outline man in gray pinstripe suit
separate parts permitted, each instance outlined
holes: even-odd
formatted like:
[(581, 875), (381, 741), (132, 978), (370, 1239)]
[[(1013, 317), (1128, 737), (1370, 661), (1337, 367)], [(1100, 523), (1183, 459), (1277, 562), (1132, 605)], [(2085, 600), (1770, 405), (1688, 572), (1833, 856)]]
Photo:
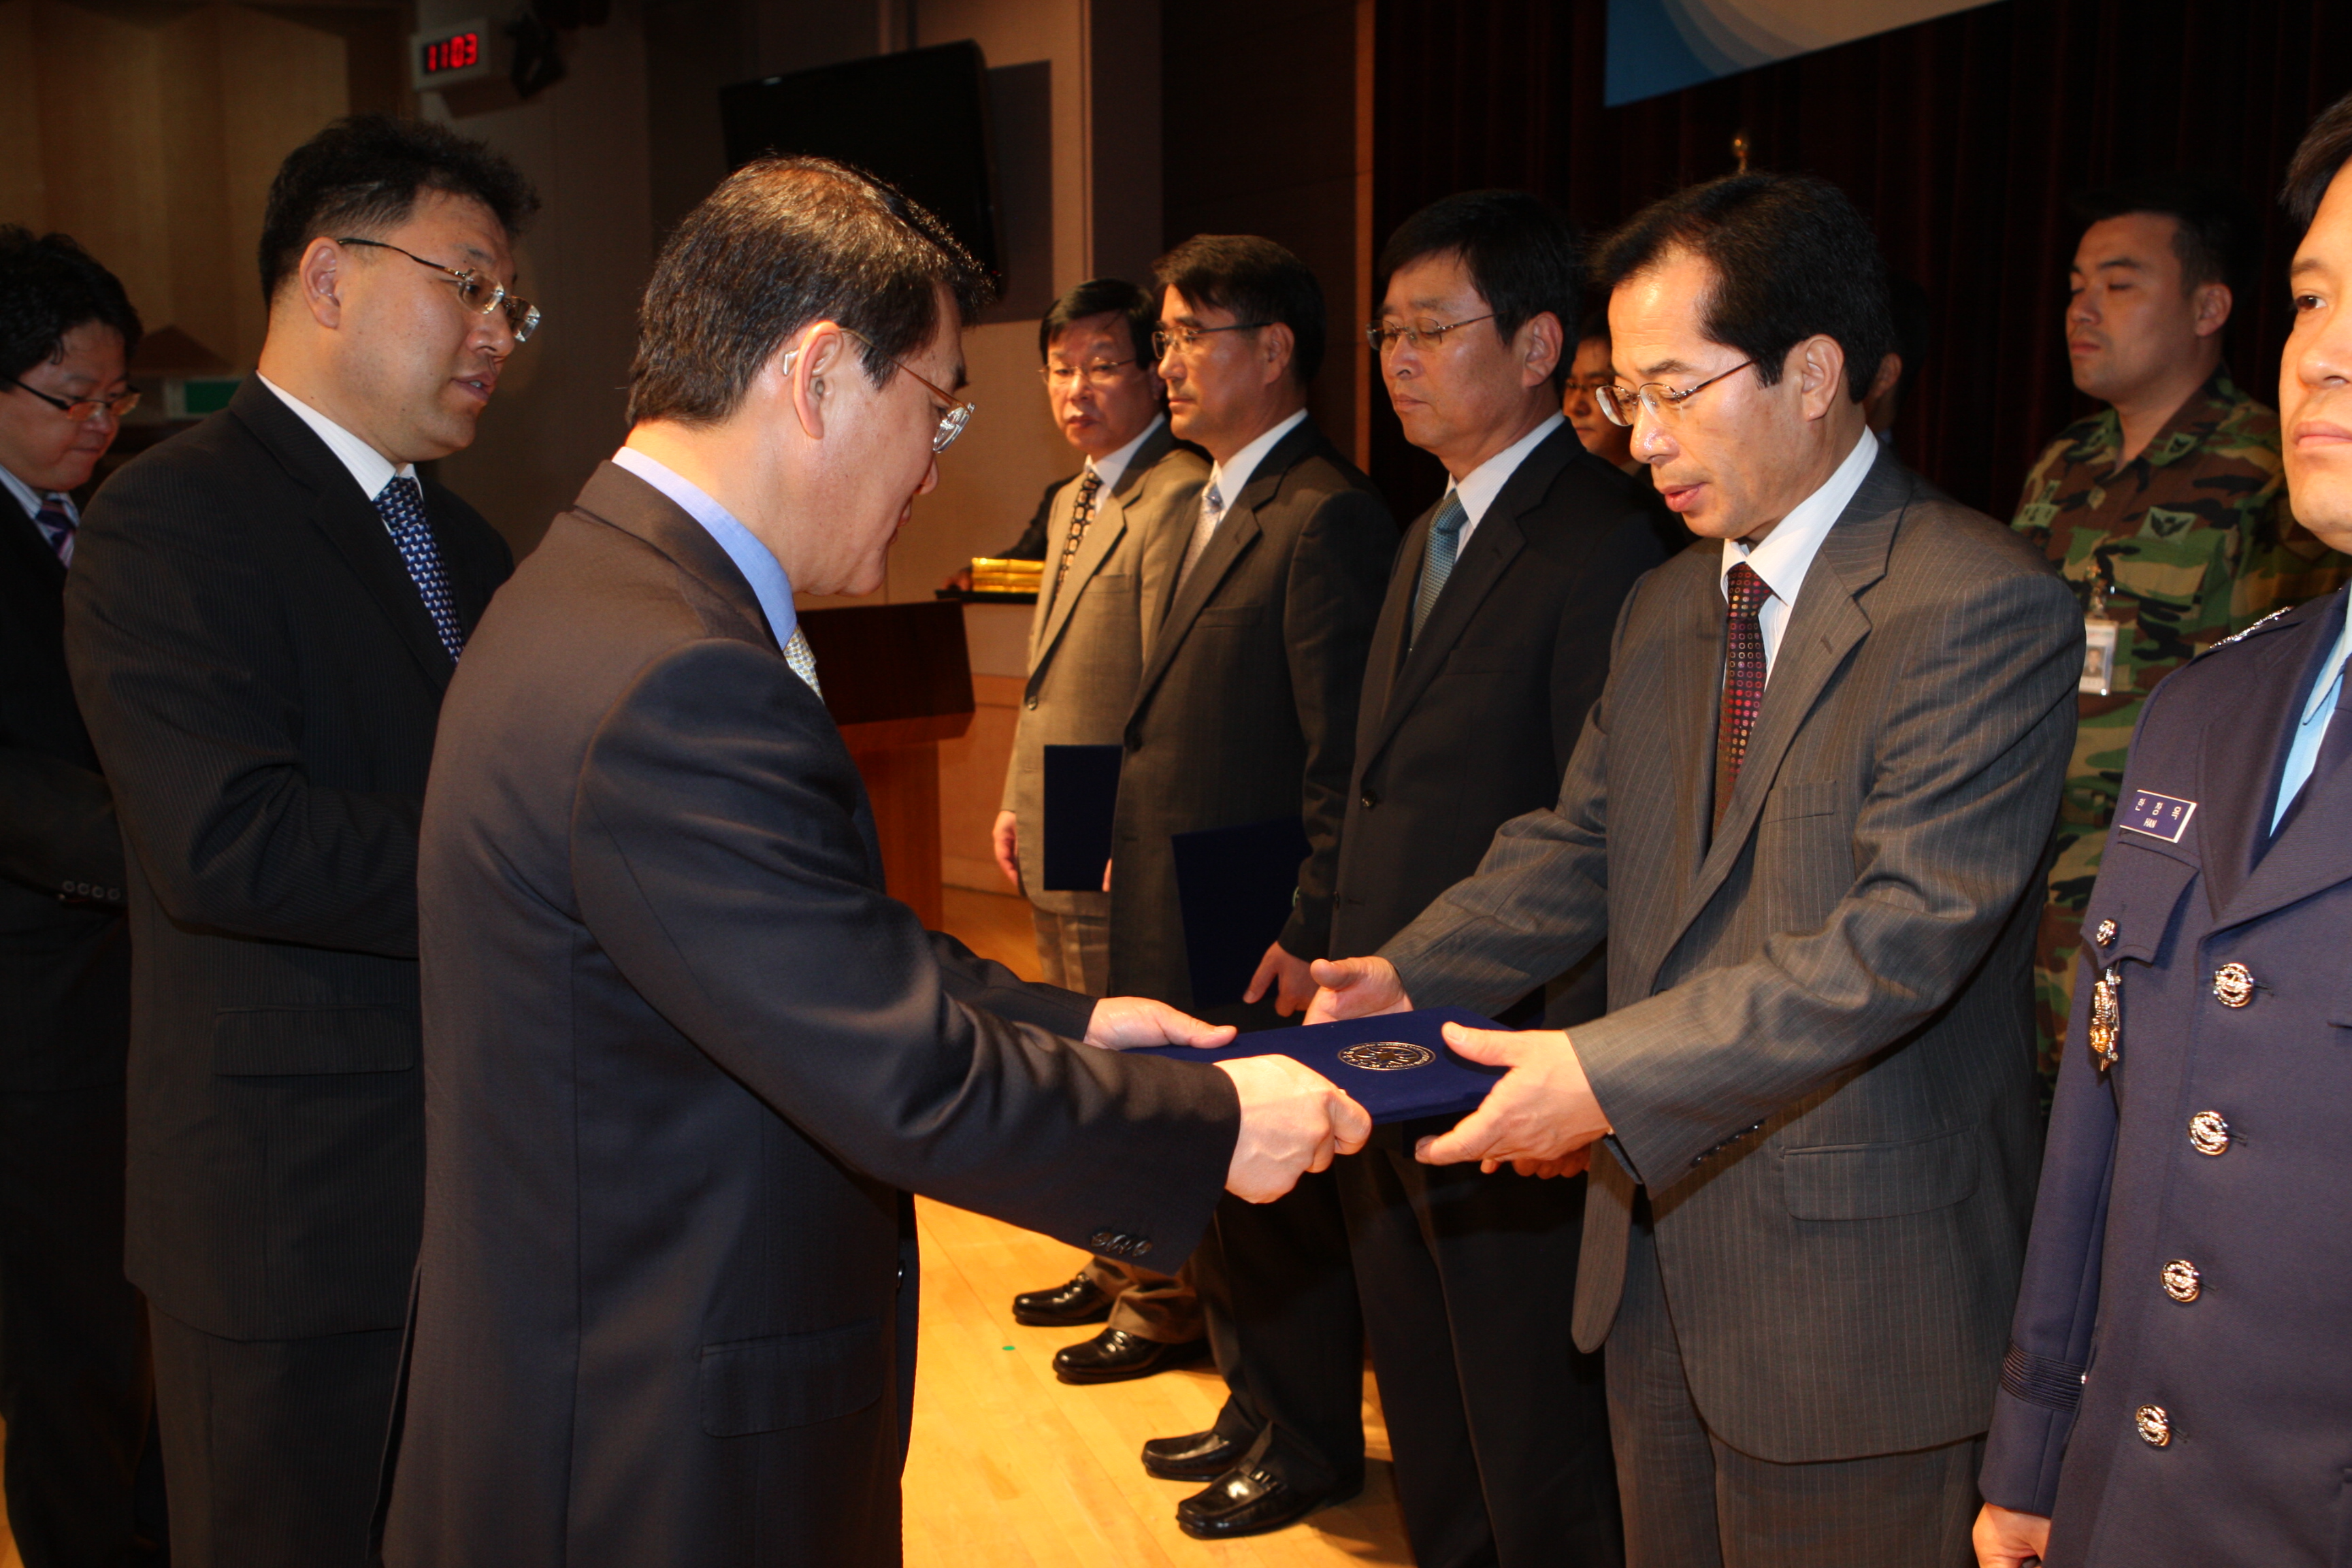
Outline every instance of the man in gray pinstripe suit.
[(1567, 1033), (1449, 1033), (1465, 1055), (1510, 1068), (1479, 1111), (1418, 1150), (1423, 1161), (1591, 1174), (1572, 1332), (1587, 1351), (1602, 1344), (1630, 1559), (1635, 1568), (1899, 1568), (1968, 1563), (1975, 1479), (2039, 1162), (2027, 973), (2036, 884), (2070, 744), (2083, 635), (2072, 594), (2000, 526), (1929, 491), (1867, 433), (1860, 397), (1891, 340), (1882, 264), (1864, 222), (1837, 189), (1811, 177), (1758, 174), (1690, 188), (1642, 213), (1601, 249), (1619, 384), (1601, 392), (1669, 505), (1721, 551), (1690, 550), (1642, 580), (1620, 616), (1608, 683), (1577, 744), (1557, 805), (1505, 825), (1475, 875), (1453, 888), (1375, 957), (1318, 965), (1315, 1020), (1421, 1005), (1501, 1005), (1607, 939), (1611, 1013)]

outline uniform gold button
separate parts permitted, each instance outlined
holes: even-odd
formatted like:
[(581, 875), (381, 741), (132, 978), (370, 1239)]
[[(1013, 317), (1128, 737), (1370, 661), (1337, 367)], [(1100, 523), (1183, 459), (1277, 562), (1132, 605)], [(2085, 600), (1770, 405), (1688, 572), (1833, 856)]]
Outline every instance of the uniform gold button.
[(2249, 970), (2242, 963), (2232, 962), (2223, 966), (2215, 973), (2212, 982), (2212, 993), (2224, 1005), (2232, 1008), (2243, 1008), (2252, 998), (2256, 984)]
[(2166, 1264), (2161, 1272), (2162, 1286), (2166, 1293), (2176, 1302), (2188, 1303), (2196, 1300), (2200, 1295), (2201, 1277), (2198, 1268), (2187, 1259), (2174, 1259)]
[(2168, 1414), (2163, 1407), (2153, 1405), (2144, 1405), (2137, 1409), (2134, 1415), (2135, 1425), (2139, 1436), (2151, 1447), (2161, 1447), (2168, 1446), (2171, 1436)]
[(2232, 1140), (2228, 1121), (2216, 1110), (2204, 1110), (2193, 1115), (2189, 1121), (2189, 1131), (2191, 1143), (2196, 1152), (2208, 1156), (2219, 1156), (2226, 1152)]
[(2102, 947), (2110, 945), (2117, 933), (2116, 922), (2112, 918), (2102, 921), (2096, 929), (2094, 941)]

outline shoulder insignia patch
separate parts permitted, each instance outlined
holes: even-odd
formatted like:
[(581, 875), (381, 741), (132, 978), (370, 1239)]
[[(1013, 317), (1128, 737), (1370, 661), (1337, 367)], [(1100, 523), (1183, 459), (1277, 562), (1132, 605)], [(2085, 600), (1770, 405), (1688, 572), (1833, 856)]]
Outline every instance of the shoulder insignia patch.
[(2291, 605), (2273, 612), (2236, 633), (2217, 641), (2194, 656), (2190, 663), (2249, 637), (2269, 626), (2298, 606)]

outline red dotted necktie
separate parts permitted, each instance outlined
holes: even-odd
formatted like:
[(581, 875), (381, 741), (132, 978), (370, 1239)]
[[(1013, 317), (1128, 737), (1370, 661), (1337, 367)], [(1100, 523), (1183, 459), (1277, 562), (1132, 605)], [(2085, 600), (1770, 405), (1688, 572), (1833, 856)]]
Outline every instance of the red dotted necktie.
[(1767, 684), (1767, 664), (1759, 611), (1771, 591), (1750, 567), (1743, 563), (1732, 566), (1727, 575), (1728, 615), (1727, 661), (1721, 700), (1712, 819), (1719, 826), (1731, 796)]

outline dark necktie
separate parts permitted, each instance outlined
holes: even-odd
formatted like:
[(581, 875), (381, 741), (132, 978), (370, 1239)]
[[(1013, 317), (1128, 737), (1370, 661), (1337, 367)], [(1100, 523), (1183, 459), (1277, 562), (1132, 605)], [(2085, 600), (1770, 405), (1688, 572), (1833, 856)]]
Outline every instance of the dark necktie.
[[(2308, 803), (2352, 752), (2352, 679), (2339, 678), (2337, 696), (2327, 727), (2309, 773), (2271, 836), (2273, 841), (2284, 835)], [(2346, 674), (2352, 677), (2352, 666), (2347, 666)]]
[(50, 494), (43, 497), (33, 519), (53, 550), (64, 564), (70, 567), (73, 558), (77, 521), (60, 495)]
[(454, 662), (463, 650), (465, 634), (455, 607), (454, 598), (422, 504), (420, 487), (413, 478), (394, 477), (373, 500), (430, 615), (443, 646)]
[(1412, 641), (1416, 642), (1454, 568), (1458, 552), (1460, 531), (1467, 519), (1457, 490), (1450, 492), (1433, 521), (1426, 542), (1424, 560), (1412, 622)]
[(1743, 563), (1733, 565), (1727, 574), (1728, 614), (1727, 662), (1721, 699), (1712, 819), (1718, 826), (1729, 802), (1766, 688), (1767, 662), (1759, 613), (1771, 591), (1752, 569)]
[(1101, 477), (1089, 461), (1086, 468), (1075, 504), (1071, 524), (1056, 571), (1055, 588), (1056, 594), (1066, 579), (1095, 514), (1097, 501), (1101, 486)]

